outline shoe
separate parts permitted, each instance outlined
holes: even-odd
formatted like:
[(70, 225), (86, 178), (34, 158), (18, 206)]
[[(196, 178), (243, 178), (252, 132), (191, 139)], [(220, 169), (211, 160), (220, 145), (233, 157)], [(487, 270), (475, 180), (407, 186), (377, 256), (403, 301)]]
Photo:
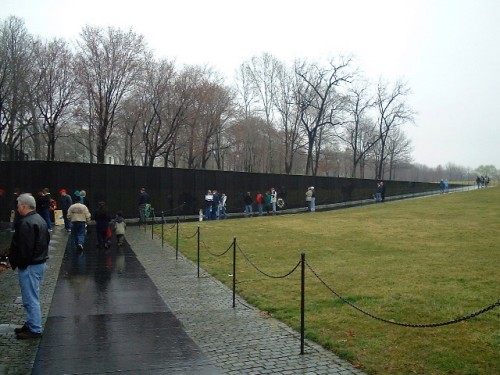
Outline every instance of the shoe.
[(33, 332), (28, 329), (27, 331), (21, 332), (17, 334), (16, 335), (17, 339), (21, 339), (19, 340), (26, 339), (34, 339), (41, 338), (42, 334), (43, 333), (37, 333)]
[(22, 327), (15, 328), (14, 331), (17, 334), (24, 332), (29, 331), (29, 329), (26, 325), (25, 323)]

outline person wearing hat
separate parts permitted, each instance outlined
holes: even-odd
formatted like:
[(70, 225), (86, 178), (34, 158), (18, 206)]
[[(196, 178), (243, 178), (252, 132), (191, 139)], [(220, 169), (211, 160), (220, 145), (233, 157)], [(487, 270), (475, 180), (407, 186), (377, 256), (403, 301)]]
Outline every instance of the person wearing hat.
[(80, 202), (89, 208), (89, 202), (87, 197), (86, 196), (86, 191), (84, 190), (80, 190), (79, 192)]
[(68, 195), (66, 189), (62, 189), (59, 191), (60, 195), (60, 205), (62, 212), (64, 221), (64, 225), (67, 232), (71, 232), (71, 222), (68, 218), (67, 215), (69, 207), (73, 204), (72, 199), (70, 195)]

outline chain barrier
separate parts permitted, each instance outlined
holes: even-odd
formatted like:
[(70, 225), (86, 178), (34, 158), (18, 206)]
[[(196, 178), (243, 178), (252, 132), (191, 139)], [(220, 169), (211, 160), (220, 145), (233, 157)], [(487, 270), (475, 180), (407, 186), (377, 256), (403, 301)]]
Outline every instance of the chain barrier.
[(487, 307), (462, 317), (443, 322), (436, 323), (422, 324), (415, 324), (400, 322), (379, 317), (357, 306), (345, 298), (343, 297), (328, 285), (306, 261), (306, 265), (309, 269), (324, 286), (329, 290), (338, 298), (356, 310), (376, 320), (391, 324), (405, 327), (416, 328), (427, 328), (438, 327), (458, 323), (475, 317), (495, 308), (500, 306), (500, 299), (495, 303)]
[[(198, 233), (198, 228), (192, 235), (188, 236), (184, 236), (184, 239), (191, 239), (195, 237)], [(181, 231), (180, 229), (179, 232)]]
[(223, 252), (219, 254), (213, 253), (209, 248), (204, 241), (205, 240), (201, 240), (201, 243), (204, 247), (207, 252), (211, 255), (217, 257), (221, 257), (228, 253), (231, 249), (233, 245), (233, 243), (231, 243), (227, 249)]
[(287, 273), (286, 274), (277, 276), (268, 274), (257, 267), (243, 251), (238, 244), (236, 246), (243, 256), (246, 261), (257, 271), (263, 275), (270, 278), (277, 279), (285, 278), (289, 276), (295, 272), (300, 265), (301, 263), (300, 259), (298, 262), (292, 270)]

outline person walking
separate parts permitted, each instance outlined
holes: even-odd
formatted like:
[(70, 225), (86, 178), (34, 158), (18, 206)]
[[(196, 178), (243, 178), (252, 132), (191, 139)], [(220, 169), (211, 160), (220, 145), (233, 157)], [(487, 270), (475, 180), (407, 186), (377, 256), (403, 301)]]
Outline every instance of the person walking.
[(46, 221), (49, 232), (52, 231), (51, 219), (50, 218), (50, 213), (51, 197), (50, 192), (48, 188), (44, 188), (39, 194), (37, 202), (36, 202), (39, 214), (42, 216), (45, 221)]
[(40, 286), (44, 277), (48, 255), (48, 248), (50, 240), (50, 236), (46, 220), (39, 215), (36, 211), (36, 202), (34, 198), (31, 194), (21, 194), (17, 199), (17, 210), (19, 214), (19, 219), (16, 223), (15, 230), (8, 252), (9, 263), (13, 270), (18, 269), (18, 276), (22, 299), (26, 320), (23, 326), (14, 330), (17, 339), (35, 339), (42, 336), (42, 318), (40, 302)]
[(98, 241), (97, 245), (99, 249), (107, 249), (109, 246), (109, 241), (111, 236), (109, 236), (110, 229), (110, 225), (111, 218), (108, 212), (105, 202), (102, 201), (98, 203), (97, 212), (96, 210), (94, 217), (96, 224), (96, 231), (97, 241)]
[(146, 223), (146, 205), (150, 203), (149, 200), (151, 199), (143, 186), (139, 191), (138, 204), (139, 213), (139, 217), (140, 223), (141, 225)]
[(79, 202), (76, 202), (69, 207), (67, 217), (71, 221), (72, 227), (72, 233), (75, 245), (80, 254), (83, 254), (83, 247), (85, 240), (86, 229), (86, 225), (90, 222), (91, 215), (87, 206)]
[(62, 212), (64, 222), (64, 226), (67, 232), (71, 232), (71, 222), (67, 217), (68, 210), (71, 205), (73, 204), (71, 196), (67, 194), (67, 193), (66, 189), (62, 189), (59, 191), (60, 195), (60, 205)]
[(126, 228), (126, 224), (124, 220), (122, 211), (118, 211), (114, 219), (114, 225), (116, 238), (117, 242), (117, 246), (120, 247), (123, 245), (125, 238)]

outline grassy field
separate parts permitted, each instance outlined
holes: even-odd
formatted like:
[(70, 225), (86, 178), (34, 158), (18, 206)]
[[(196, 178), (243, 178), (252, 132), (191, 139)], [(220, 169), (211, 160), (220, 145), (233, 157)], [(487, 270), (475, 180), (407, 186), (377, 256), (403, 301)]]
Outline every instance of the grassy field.
[[(302, 250), (306, 255), (306, 336), (371, 374), (498, 374), (500, 361), (500, 306), (474, 318), (454, 324), (431, 328), (411, 328), (385, 323), (360, 313), (336, 297), (331, 289), (369, 313), (388, 320), (417, 324), (439, 323), (457, 319), (496, 303), (500, 297), (500, 188), (491, 188), (333, 211), (257, 218), (181, 224), (180, 250), (192, 260), (196, 259), (196, 236), (189, 238), (200, 225), (202, 242), (200, 266), (228, 285), (232, 285), (232, 252), (216, 257), (229, 248), (235, 236), (239, 249), (237, 256), (237, 290), (246, 300), (297, 330), (300, 330), (300, 268), (287, 278), (270, 278), (255, 270), (246, 257), (261, 271), (274, 276), (287, 274), (299, 262)], [(174, 245), (173, 229), (165, 231), (169, 242)]]

